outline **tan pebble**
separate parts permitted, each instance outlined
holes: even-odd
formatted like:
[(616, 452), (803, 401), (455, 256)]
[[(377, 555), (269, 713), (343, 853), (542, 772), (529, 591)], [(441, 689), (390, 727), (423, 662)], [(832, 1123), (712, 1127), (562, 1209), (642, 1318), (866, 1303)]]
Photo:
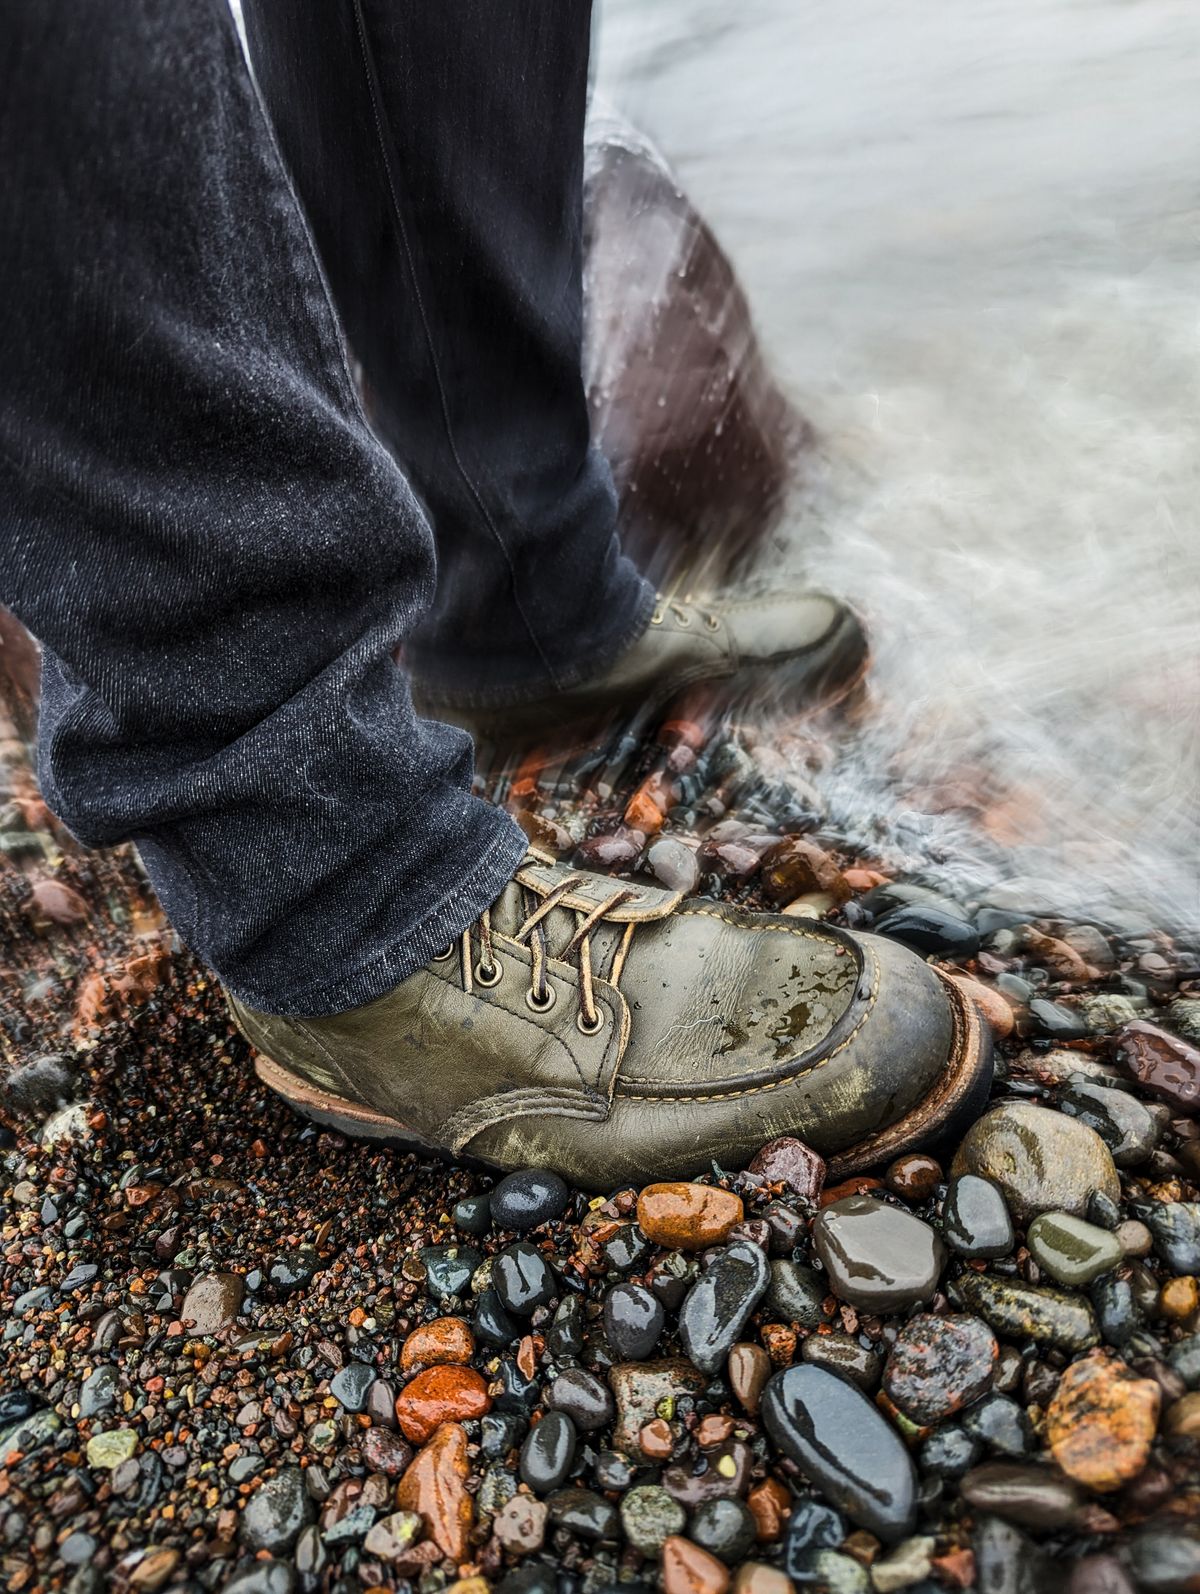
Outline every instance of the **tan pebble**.
[(638, 1195), (637, 1220), (644, 1233), (655, 1243), (672, 1249), (699, 1250), (720, 1243), (744, 1216), (742, 1199), (730, 1192), (696, 1183), (673, 1182), (649, 1185)]
[(763, 1563), (745, 1562), (737, 1569), (732, 1586), (733, 1594), (793, 1594), (794, 1588), (792, 1581), (784, 1572)]
[(1195, 1277), (1186, 1275), (1171, 1279), (1162, 1286), (1159, 1299), (1159, 1310), (1169, 1321), (1182, 1322), (1192, 1315), (1200, 1305), (1200, 1287)]
[(660, 1584), (663, 1594), (726, 1594), (730, 1581), (730, 1572), (717, 1558), (685, 1538), (673, 1534), (664, 1540), (661, 1553)]
[(1148, 1256), (1153, 1246), (1153, 1238), (1149, 1229), (1145, 1224), (1137, 1220), (1130, 1219), (1120, 1223), (1114, 1232), (1124, 1255), (1133, 1258), (1140, 1258)]
[(400, 1363), (403, 1370), (408, 1371), (418, 1366), (469, 1363), (474, 1351), (473, 1335), (466, 1321), (458, 1317), (441, 1317), (422, 1325), (407, 1336), (402, 1347)]
[(733, 1393), (746, 1411), (752, 1416), (757, 1413), (762, 1392), (771, 1371), (771, 1364), (769, 1356), (762, 1346), (746, 1342), (733, 1345), (728, 1357), (728, 1376)]
[(1053, 1458), (1065, 1474), (1097, 1492), (1110, 1492), (1138, 1475), (1145, 1466), (1155, 1434), (1161, 1398), (1160, 1386), (1151, 1379), (1139, 1378), (1119, 1362), (1100, 1353), (1070, 1365), (1064, 1373), (1046, 1413), (1046, 1432)]
[(396, 1488), (396, 1508), (414, 1512), (422, 1517), (426, 1532), (446, 1557), (457, 1563), (466, 1559), (470, 1532), (473, 1520), (473, 1502), (465, 1487), (469, 1471), (467, 1433), (458, 1423), (447, 1423), (438, 1429), (407, 1469)]
[(1195, 1454), (1200, 1448), (1200, 1391), (1192, 1391), (1173, 1403), (1167, 1410), (1163, 1419), (1162, 1430), (1168, 1449), (1178, 1453)]
[(650, 1460), (664, 1460), (670, 1457), (674, 1442), (672, 1431), (669, 1423), (664, 1418), (653, 1418), (640, 1429), (638, 1439), (639, 1447), (644, 1455)]
[(981, 982), (959, 974), (951, 973), (951, 977), (956, 985), (980, 1008), (991, 1031), (999, 1039), (1007, 1038), (1012, 1033), (1015, 1023), (1015, 1015), (1011, 1005), (1001, 992)]

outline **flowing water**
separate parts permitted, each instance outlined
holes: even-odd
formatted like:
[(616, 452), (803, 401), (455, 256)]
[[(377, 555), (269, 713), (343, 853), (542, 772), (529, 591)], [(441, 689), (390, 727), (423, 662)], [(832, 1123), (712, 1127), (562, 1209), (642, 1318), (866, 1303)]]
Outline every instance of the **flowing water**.
[(1200, 931), (1200, 319), (1200, 92), (1200, 11), (1188, 0), (982, 0), (952, 8), (920, 0), (738, 0), (605, 0), (597, 35), (597, 90), (656, 140), (735, 261), (775, 370), (820, 437), (775, 556), (851, 597), (871, 620), (876, 652), (870, 711), (837, 735), (831, 760), (815, 775), (839, 829), (886, 861), (967, 896), (1027, 908)]

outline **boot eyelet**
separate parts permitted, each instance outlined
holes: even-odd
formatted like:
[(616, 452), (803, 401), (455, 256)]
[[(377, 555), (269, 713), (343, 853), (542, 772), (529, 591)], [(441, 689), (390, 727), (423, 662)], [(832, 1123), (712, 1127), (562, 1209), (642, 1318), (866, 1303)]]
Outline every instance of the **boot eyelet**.
[(580, 1032), (586, 1036), (594, 1036), (604, 1027), (604, 1014), (603, 1009), (598, 1008), (594, 1023), (589, 1024), (582, 1013), (578, 1013), (576, 1017), (576, 1025)]
[(656, 608), (652, 614), (649, 623), (654, 626), (662, 625), (664, 618), (662, 610)]
[(447, 944), (444, 948), (434, 953), (431, 961), (438, 962), (444, 961), (454, 955), (457, 948), (453, 942)]
[(720, 619), (714, 615), (706, 616), (706, 622), (707, 628), (711, 631), (716, 631), (720, 629), (721, 623)]
[(690, 627), (691, 623), (691, 616), (685, 611), (677, 611), (676, 616), (677, 622), (679, 626), (685, 628)]
[(556, 1002), (556, 993), (552, 985), (547, 985), (545, 999), (539, 1000), (535, 989), (531, 987), (525, 994), (526, 1005), (535, 1013), (543, 1014), (549, 1012)]
[(492, 988), (499, 984), (503, 976), (503, 968), (496, 960), (489, 969), (481, 962), (476, 965), (474, 972), (477, 984), (484, 988)]

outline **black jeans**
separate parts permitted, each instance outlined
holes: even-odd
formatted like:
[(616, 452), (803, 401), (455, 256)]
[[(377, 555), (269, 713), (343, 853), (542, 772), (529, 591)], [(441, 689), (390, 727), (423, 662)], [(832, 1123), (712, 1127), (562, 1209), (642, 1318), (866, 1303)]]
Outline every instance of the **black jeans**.
[(609, 473), (590, 445), (580, 369), (582, 136), (590, 7), (585, 0), (472, 0), (405, 6), (374, 0), (266, 0), (246, 6), (253, 51), (291, 174), (250, 80), (224, 0), (10, 0), (0, 15), (0, 597), (44, 644), (39, 769), (46, 800), (87, 845), (135, 840), (168, 915), (185, 940), (251, 1005), (280, 1012), (322, 1014), (373, 999), (416, 968), (492, 901), (524, 849), (517, 826), (470, 793), (470, 740), (415, 713), (397, 647), (431, 699), (531, 696), (604, 667), (646, 624), (653, 594), (619, 551)]

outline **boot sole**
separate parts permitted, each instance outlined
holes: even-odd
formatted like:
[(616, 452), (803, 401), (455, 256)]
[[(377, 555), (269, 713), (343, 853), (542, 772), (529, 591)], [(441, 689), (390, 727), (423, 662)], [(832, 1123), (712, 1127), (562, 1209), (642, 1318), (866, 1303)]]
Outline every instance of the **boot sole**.
[[(991, 1036), (979, 1010), (947, 976), (936, 970), (946, 987), (954, 1017), (955, 1051), (936, 1088), (914, 1111), (873, 1136), (827, 1158), (829, 1180), (835, 1183), (894, 1158), (906, 1150), (933, 1147), (960, 1135), (982, 1111), (990, 1090), (993, 1062)], [(479, 1169), (500, 1171), (495, 1163), (469, 1156), (455, 1155), (398, 1120), (312, 1085), (262, 1053), (256, 1053), (254, 1066), (260, 1081), (305, 1119), (349, 1137)]]

